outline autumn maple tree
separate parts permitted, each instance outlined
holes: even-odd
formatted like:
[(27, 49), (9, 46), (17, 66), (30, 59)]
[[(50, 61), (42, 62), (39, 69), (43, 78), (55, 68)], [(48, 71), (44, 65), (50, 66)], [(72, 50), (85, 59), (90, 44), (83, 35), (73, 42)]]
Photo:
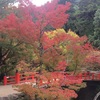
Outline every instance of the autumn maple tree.
[(94, 50), (91, 50), (85, 60), (86, 64), (86, 68), (90, 70), (93, 70), (98, 71), (100, 68), (100, 51), (98, 50), (92, 49)]
[[(45, 53), (47, 53), (45, 49), (46, 48), (48, 48), (49, 50), (50, 46), (49, 46), (50, 44), (53, 48), (54, 42), (53, 44), (54, 40), (50, 40), (44, 33), (48, 27), (57, 28), (62, 27), (68, 20), (69, 15), (65, 12), (70, 8), (70, 4), (68, 1), (65, 5), (59, 4), (58, 5), (58, 0), (53, 0), (50, 4), (49, 2), (43, 6), (39, 7), (37, 7), (34, 5), (28, 0), (19, 0), (20, 4), (18, 9), (20, 10), (19, 15), (11, 14), (9, 15), (4, 19), (0, 21), (0, 31), (4, 33), (5, 34), (9, 34), (11, 38), (16, 38), (23, 41), (31, 44), (34, 48), (34, 50), (33, 50), (35, 54), (37, 59), (38, 59), (36, 63), (37, 63), (37, 66), (42, 67), (43, 63), (43, 60), (42, 60)], [(52, 51), (56, 53), (52, 56), (56, 56), (59, 55), (56, 50), (55, 48), (54, 50)], [(60, 37), (59, 40), (62, 41), (64, 36), (62, 35), (58, 36)], [(44, 42), (47, 41), (48, 41), (48, 44), (45, 45)], [(63, 20), (62, 18), (63, 16)], [(62, 40), (61, 38), (62, 36)], [(52, 52), (51, 53), (52, 55)]]
[[(67, 32), (66, 32), (62, 29), (57, 29), (57, 30), (46, 32), (47, 37), (43, 37), (46, 38), (44, 39), (49, 41), (43, 41), (45, 51), (49, 51), (47, 52), (43, 55), (43, 61), (49, 65), (49, 66), (51, 65), (56, 66), (56, 69), (54, 70), (63, 70), (63, 72), (66, 67), (67, 67), (67, 69), (74, 71), (74, 74), (83, 67), (85, 67), (86, 59), (89, 54), (93, 49), (90, 43), (88, 41), (87, 43), (87, 38), (86, 36), (80, 37), (70, 30)], [(56, 52), (56, 53), (54, 52), (55, 50)], [(55, 63), (57, 64), (53, 64), (54, 63)], [(54, 55), (56, 56), (53, 56)]]
[(88, 55), (91, 51), (92, 49), (93, 51), (93, 49), (90, 43), (88, 42), (87, 41), (87, 37), (85, 36), (82, 37), (73, 37), (75, 38), (72, 37), (70, 41), (70, 42), (71, 43), (66, 46), (67, 50), (67, 59), (69, 63), (69, 65), (68, 69), (74, 71), (74, 75), (77, 71), (81, 71), (79, 70), (86, 67), (85, 65), (86, 63), (86, 59)]
[(8, 30), (6, 35), (5, 32), (7, 30), (2, 28), (7, 27), (6, 24), (2, 24), (7, 22), (3, 21), (5, 17), (8, 17), (6, 16), (13, 12), (16, 12), (14, 11), (18, 9), (16, 7), (12, 7), (13, 3), (17, 0), (0, 0), (0, 27), (1, 25), (0, 29), (1, 27), (0, 34), (0, 81), (2, 81), (4, 74), (4, 73), (8, 74), (9, 73), (13, 70), (14, 70), (17, 63), (21, 60), (25, 60), (26, 55), (26, 53), (28, 58), (29, 56), (29, 59), (26, 60), (29, 60), (30, 58), (29, 55), (32, 55), (31, 50), (31, 48), (29, 51), (29, 47), (30, 48), (32, 47), (24, 43), (20, 40), (17, 39), (13, 37), (14, 35), (11, 36), (9, 33), (11, 32), (9, 31)]
[[(68, 20), (69, 15), (68, 15), (66, 11), (68, 11), (70, 7), (70, 3), (68, 1), (65, 5), (59, 4), (58, 5), (58, 0), (53, 0), (50, 4), (49, 2), (44, 5), (45, 6), (37, 7), (34, 5), (28, 0), (19, 0), (20, 3), (18, 8), (19, 12), (19, 14), (16, 14), (12, 13), (5, 18), (1, 20), (0, 21), (0, 32), (2, 32), (6, 35), (10, 35), (9, 36), (10, 39), (14, 38), (19, 40), (30, 44), (33, 46), (34, 58), (34, 66), (40, 68), (41, 75), (40, 73), (37, 78), (42, 80), (46, 79), (49, 83), (50, 82), (46, 88), (39, 88), (41, 87), (40, 83), (36, 85), (37, 87), (38, 88), (33, 88), (31, 93), (28, 94), (30, 96), (30, 100), (35, 97), (36, 100), (37, 98), (36, 96), (42, 97), (39, 99), (44, 100), (62, 100), (60, 99), (70, 100), (71, 98), (75, 98), (78, 96), (77, 95), (73, 89), (74, 88), (75, 89), (74, 84), (77, 88), (77, 83), (79, 86), (82, 82), (82, 80), (80, 79), (75, 79), (71, 80), (71, 78), (64, 80), (64, 75), (60, 74), (58, 74), (55, 72), (52, 75), (51, 73), (45, 76), (43, 71), (41, 70), (44, 68), (50, 71), (57, 71), (57, 70), (64, 71), (65, 69), (68, 65), (66, 61), (66, 52), (67, 48), (66, 45), (70, 43), (71, 39), (73, 39), (72, 36), (68, 35), (66, 32), (62, 32), (58, 30), (58, 32), (56, 32), (57, 30), (48, 32), (48, 28), (50, 30), (51, 28), (56, 29), (57, 29), (63, 26)], [(23, 92), (27, 94), (27, 89), (29, 87), (25, 87), (20, 90)], [(56, 68), (52, 68), (54, 70), (51, 70), (51, 66)], [(47, 95), (43, 95), (44, 93), (48, 93)], [(60, 80), (58, 81), (52, 81), (54, 80)], [(55, 79), (51, 79), (54, 77), (55, 77)], [(62, 86), (66, 86), (66, 88), (64, 87)], [(31, 91), (30, 89), (28, 92)], [(65, 48), (64, 50), (62, 49)], [(45, 77), (48, 76), (50, 77)], [(36, 95), (35, 93), (36, 91)], [(38, 93), (39, 91), (39, 95)]]

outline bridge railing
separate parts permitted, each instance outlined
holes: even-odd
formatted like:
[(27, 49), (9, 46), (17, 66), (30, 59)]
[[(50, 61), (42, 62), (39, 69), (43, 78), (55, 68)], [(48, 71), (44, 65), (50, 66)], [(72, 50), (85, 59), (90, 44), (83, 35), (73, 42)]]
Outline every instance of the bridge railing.
[[(34, 72), (33, 75), (31, 72), (31, 74), (27, 76), (19, 73), (20, 72), (16, 72), (15, 76), (6, 76), (5, 74), (4, 79), (4, 85), (11, 84), (16, 84), (28, 82), (36, 83), (36, 80)], [(76, 75), (72, 75), (64, 74), (65, 80), (69, 80), (67, 79), (71, 80), (75, 80), (79, 79), (86, 80), (100, 80), (100, 73), (80, 73)], [(47, 82), (46, 82), (43, 80), (39, 81), (42, 83), (49, 83), (48, 79), (47, 81), (46, 79)], [(53, 76), (52, 80), (49, 81), (51, 81), (60, 80), (58, 78), (56, 79), (55, 80)], [(59, 74), (61, 74), (60, 72)]]
[(15, 84), (16, 80), (16, 77), (14, 76), (6, 76), (5, 74), (4, 79), (4, 85), (11, 84)]
[(79, 73), (79, 74), (75, 76), (82, 78), (84, 80), (100, 80), (100, 73)]
[(35, 82), (36, 81), (34, 77), (34, 74), (33, 74), (26, 76), (22, 74), (21, 74), (18, 72), (16, 72), (15, 76), (6, 76), (5, 74), (3, 81), (4, 85), (12, 84), (16, 84), (28, 82)]

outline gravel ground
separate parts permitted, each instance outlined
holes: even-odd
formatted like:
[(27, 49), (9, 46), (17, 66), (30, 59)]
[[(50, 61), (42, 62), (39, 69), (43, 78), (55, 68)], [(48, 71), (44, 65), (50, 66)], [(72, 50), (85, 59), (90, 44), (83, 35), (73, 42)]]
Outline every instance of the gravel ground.
[(7, 97), (9, 95), (18, 93), (20, 93), (13, 89), (15, 88), (12, 88), (12, 85), (8, 85), (4, 86), (5, 85), (0, 85), (0, 97)]

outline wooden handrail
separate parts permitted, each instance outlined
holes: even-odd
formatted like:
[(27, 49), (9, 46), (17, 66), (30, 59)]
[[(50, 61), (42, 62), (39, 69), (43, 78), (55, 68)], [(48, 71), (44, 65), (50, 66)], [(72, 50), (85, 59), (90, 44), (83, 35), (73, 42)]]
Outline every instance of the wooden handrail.
[[(23, 75), (18, 72), (16, 72), (15, 76), (6, 76), (5, 74), (4, 79), (4, 85), (11, 84), (17, 84), (27, 82), (36, 82), (36, 80), (34, 76), (34, 73), (33, 73), (28, 76)], [(76, 75), (70, 75), (66, 73), (65, 73), (63, 78), (66, 80), (68, 79), (69, 80), (75, 80), (79, 79), (86, 80), (100, 80), (100, 73), (80, 73)], [(51, 82), (51, 80), (47, 80), (49, 81), (47, 83)], [(59, 74), (61, 74), (60, 72)], [(41, 81), (42, 83), (42, 80)]]

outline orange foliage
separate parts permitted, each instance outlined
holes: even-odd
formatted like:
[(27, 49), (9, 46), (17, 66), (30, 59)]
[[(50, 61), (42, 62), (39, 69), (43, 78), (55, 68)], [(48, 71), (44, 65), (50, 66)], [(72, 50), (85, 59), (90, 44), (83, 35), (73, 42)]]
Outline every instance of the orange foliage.
[(81, 85), (82, 81), (83, 80), (72, 77), (67, 79), (66, 76), (65, 74), (64, 76), (64, 73), (55, 72), (51, 73), (52, 72), (48, 73), (49, 72), (45, 73), (44, 73), (40, 75), (37, 75), (37, 79), (38, 79), (36, 83), (37, 83), (35, 87), (33, 85), (33, 87), (30, 85), (26, 85), (26, 84), (19, 86), (18, 91), (22, 92), (29, 96), (30, 100), (31, 100), (35, 99), (34, 100), (37, 98), (41, 98), (39, 99), (46, 100), (44, 99), (49, 100), (70, 100), (72, 98), (76, 98), (77, 96), (77, 95), (73, 89), (75, 89), (76, 87), (76, 90), (78, 85), (78, 90), (80, 85)]

